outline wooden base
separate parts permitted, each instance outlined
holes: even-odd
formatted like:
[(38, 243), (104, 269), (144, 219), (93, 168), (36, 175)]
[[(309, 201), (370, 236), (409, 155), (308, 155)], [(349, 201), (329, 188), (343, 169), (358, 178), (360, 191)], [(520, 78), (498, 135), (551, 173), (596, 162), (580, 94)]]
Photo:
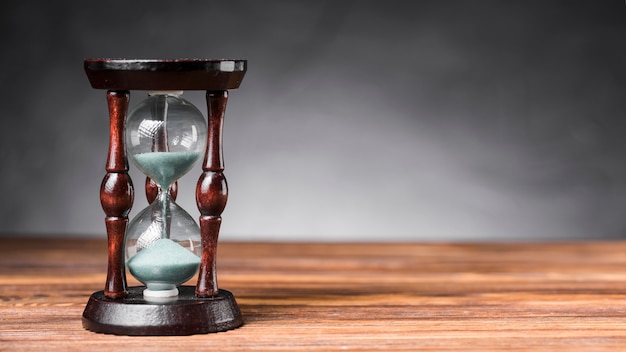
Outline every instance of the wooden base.
[(244, 322), (234, 297), (229, 291), (219, 289), (219, 295), (208, 298), (196, 298), (194, 286), (180, 286), (178, 300), (168, 303), (156, 303), (148, 302), (143, 299), (143, 291), (146, 287), (128, 287), (128, 297), (121, 299), (110, 299), (105, 297), (103, 291), (95, 292), (90, 298), (83, 313), (83, 327), (94, 332), (121, 335), (141, 335), (145, 336), (168, 335), (187, 335), (219, 332), (234, 329), (241, 326)]

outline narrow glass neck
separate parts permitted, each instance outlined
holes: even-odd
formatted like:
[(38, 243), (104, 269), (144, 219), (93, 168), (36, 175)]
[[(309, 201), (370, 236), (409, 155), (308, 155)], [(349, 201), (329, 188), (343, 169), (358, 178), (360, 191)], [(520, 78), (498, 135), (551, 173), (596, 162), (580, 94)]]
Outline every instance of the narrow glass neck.
[(161, 238), (170, 238), (171, 217), (170, 206), (171, 199), (168, 191), (169, 187), (164, 191), (159, 185), (159, 190), (157, 196), (157, 201), (160, 206), (161, 215), (162, 219), (162, 231)]

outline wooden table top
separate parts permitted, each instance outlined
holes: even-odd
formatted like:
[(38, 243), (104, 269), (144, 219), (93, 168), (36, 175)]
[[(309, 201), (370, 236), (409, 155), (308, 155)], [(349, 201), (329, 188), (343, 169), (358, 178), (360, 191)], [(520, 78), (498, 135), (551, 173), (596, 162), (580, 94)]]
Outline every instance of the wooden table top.
[[(106, 244), (104, 240), (0, 238), (0, 350), (126, 351), (237, 350), (287, 351), (312, 350), (566, 350), (626, 350), (626, 242), (430, 244), (408, 243), (387, 244), (269, 243), (221, 242), (218, 251), (219, 286), (234, 293), (246, 323), (239, 329), (215, 334), (174, 337), (133, 337), (98, 334), (83, 330), (81, 323), (82, 312), (91, 293), (103, 289), (106, 272)], [(129, 284), (135, 284), (129, 274)]]

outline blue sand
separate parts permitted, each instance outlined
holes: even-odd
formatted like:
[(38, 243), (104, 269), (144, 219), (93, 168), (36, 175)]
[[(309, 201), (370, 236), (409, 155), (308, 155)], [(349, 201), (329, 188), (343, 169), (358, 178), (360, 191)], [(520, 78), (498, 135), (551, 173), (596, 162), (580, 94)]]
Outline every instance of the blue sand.
[(170, 284), (179, 285), (192, 278), (197, 272), (200, 262), (200, 258), (191, 252), (175, 242), (169, 239), (160, 239), (151, 246), (140, 251), (127, 261), (127, 265), (131, 274), (144, 284), (153, 283)]
[(189, 171), (200, 157), (200, 153), (196, 152), (150, 152), (148, 153), (135, 154), (133, 157), (137, 165), (142, 171), (156, 182), (163, 189), (167, 188), (175, 181)]

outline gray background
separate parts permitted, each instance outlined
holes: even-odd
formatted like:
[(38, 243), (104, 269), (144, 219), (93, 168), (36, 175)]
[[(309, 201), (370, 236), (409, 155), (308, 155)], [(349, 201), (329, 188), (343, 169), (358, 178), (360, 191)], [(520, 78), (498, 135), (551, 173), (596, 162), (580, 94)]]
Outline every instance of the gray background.
[[(67, 1), (9, 1), (0, 13), (0, 97), (2, 104), (0, 136), (0, 234), (105, 236), (98, 191), (104, 172), (108, 135), (108, 118), (104, 91), (90, 89), (82, 67), (84, 57), (150, 58), (248, 58), (249, 70), (240, 89), (231, 92), (225, 126), (226, 175), (230, 186), (229, 204), (223, 215), (222, 240), (523, 240), (575, 238), (618, 238), (626, 236), (626, 74), (626, 14), (624, 1), (449, 1)], [(197, 217), (193, 193), (200, 170), (182, 178), (179, 204)], [(186, 92), (185, 96), (206, 113), (202, 92)], [(132, 215), (148, 205), (139, 189)], [(146, 92), (132, 92), (131, 105), (135, 105)], [(140, 189), (144, 178), (133, 169), (135, 183)]]

